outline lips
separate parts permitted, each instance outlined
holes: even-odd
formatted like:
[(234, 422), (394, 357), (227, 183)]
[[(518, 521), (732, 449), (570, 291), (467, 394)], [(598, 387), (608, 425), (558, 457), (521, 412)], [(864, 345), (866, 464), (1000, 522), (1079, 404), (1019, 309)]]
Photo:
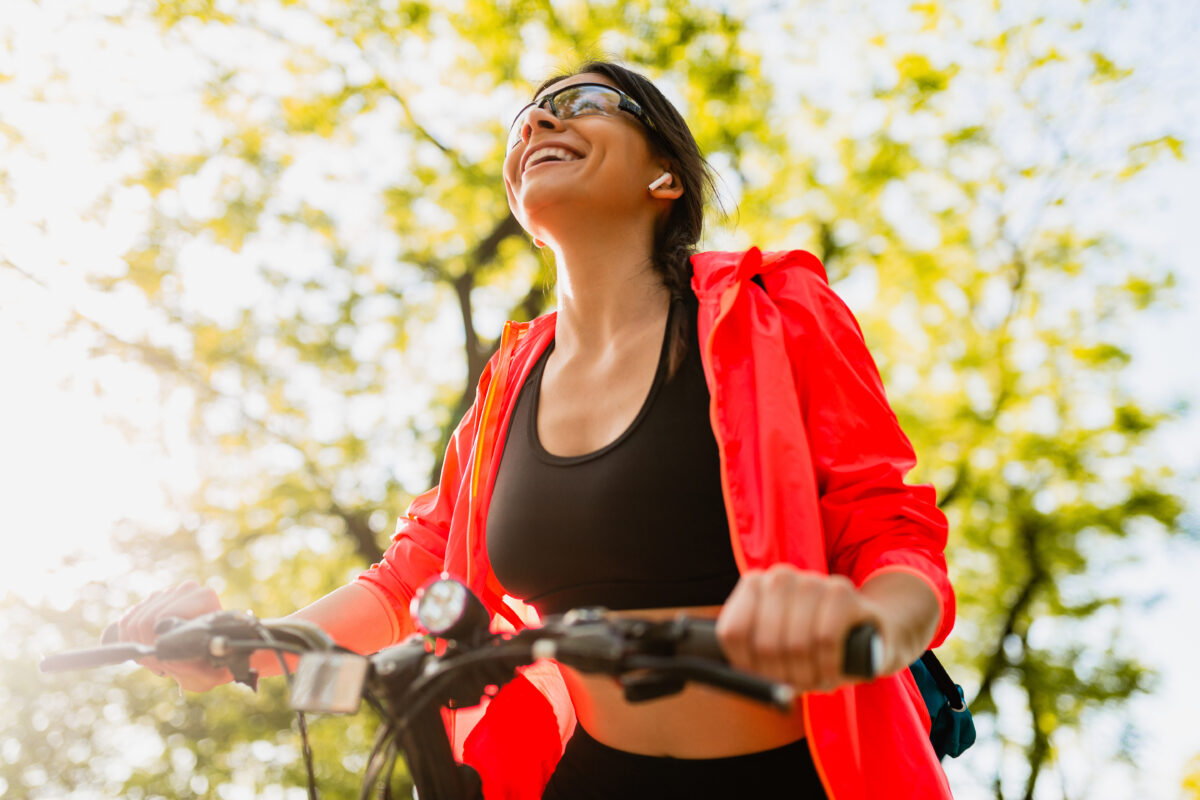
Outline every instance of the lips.
[(574, 161), (583, 158), (580, 154), (567, 148), (556, 145), (547, 144), (531, 150), (525, 155), (522, 167), (522, 171), (541, 163)]

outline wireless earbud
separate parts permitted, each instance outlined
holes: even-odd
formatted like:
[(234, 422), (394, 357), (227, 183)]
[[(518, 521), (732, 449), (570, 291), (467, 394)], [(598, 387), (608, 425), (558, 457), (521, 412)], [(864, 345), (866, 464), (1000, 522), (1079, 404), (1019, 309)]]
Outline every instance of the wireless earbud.
[(647, 188), (651, 191), (657, 190), (664, 185), (672, 182), (673, 178), (671, 174), (665, 171), (661, 176), (650, 184)]

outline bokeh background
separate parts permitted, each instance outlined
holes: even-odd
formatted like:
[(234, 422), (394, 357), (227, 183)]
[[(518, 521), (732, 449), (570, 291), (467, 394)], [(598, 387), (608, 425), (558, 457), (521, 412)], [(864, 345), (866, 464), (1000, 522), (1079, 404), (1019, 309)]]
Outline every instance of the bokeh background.
[[(88, 644), (128, 604), (188, 576), (217, 588), (227, 605), (280, 616), (344, 582), (380, 555), (395, 518), (437, 472), (440, 450), (507, 318), (525, 319), (553, 307), (553, 269), (509, 216), (499, 176), (506, 125), (542, 78), (593, 54), (619, 58), (651, 75), (681, 108), (718, 173), (724, 214), (713, 211), (706, 246), (811, 249), (858, 316), (901, 420), (922, 458), (913, 479), (934, 484), (953, 526), (949, 552), (960, 620), (943, 654), (975, 710), (980, 743), (947, 767), (957, 798), (1200, 798), (1200, 691), (1194, 685), (1200, 593), (1200, 423), (1188, 404), (1200, 397), (1200, 273), (1195, 256), (1200, 6), (1193, 2), (866, 2), (350, 0), (4, 0), (0, 8), (0, 627), (0, 796), (18, 798), (304, 798), (298, 739), (278, 681), (182, 697), (165, 681), (133, 668), (44, 677), (35, 671), (38, 654)], [(354, 798), (375, 722), (366, 714), (312, 723), (323, 796)]]

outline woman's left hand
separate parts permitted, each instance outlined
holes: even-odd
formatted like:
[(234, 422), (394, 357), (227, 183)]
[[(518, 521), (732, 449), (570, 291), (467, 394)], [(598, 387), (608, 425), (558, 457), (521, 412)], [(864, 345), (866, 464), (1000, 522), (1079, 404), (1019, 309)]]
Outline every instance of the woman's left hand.
[[(886, 609), (860, 592), (847, 577), (804, 571), (789, 564), (777, 564), (765, 570), (748, 572), (742, 575), (718, 617), (717, 636), (731, 665), (789, 684), (799, 692), (830, 691), (842, 684), (860, 681), (843, 673), (845, 640), (850, 630), (861, 622), (874, 624), (883, 639), (885, 654), (891, 651)], [(884, 663), (878, 674), (894, 671), (889, 663)]]

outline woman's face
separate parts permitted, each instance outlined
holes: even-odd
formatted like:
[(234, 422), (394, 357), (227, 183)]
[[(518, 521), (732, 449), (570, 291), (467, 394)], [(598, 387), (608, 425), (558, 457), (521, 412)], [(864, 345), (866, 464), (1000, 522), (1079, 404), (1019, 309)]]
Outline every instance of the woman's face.
[[(647, 138), (648, 130), (635, 116), (622, 112), (612, 116), (595, 114), (560, 120), (548, 110), (534, 107), (523, 121), (518, 142), (506, 155), (503, 173), (510, 209), (532, 236), (550, 243), (568, 233), (571, 225), (595, 223), (601, 216), (627, 214), (643, 205), (653, 213), (657, 207), (646, 187), (664, 172), (666, 161), (654, 153)], [(536, 99), (579, 82), (615, 85), (602, 74), (585, 73), (562, 80), (543, 90)]]

